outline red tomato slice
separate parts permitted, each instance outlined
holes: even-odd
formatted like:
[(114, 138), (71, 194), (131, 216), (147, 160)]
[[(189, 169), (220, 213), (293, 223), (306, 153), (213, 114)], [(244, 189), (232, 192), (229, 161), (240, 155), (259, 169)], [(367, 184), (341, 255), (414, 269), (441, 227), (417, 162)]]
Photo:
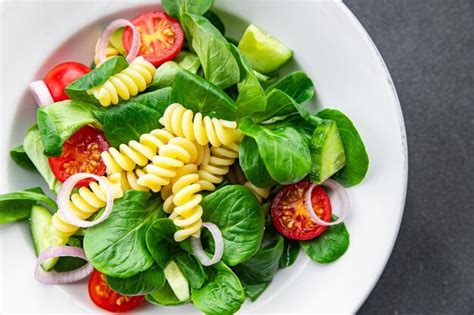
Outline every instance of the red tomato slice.
[[(307, 240), (315, 238), (323, 233), (327, 227), (316, 224), (311, 218), (308, 213), (305, 204), (305, 194), (311, 184), (307, 181), (302, 181), (298, 183), (286, 186), (278, 193), (272, 203), (271, 210), (272, 221), (275, 228), (283, 235), (288, 238), (298, 240)], [(311, 198), (314, 211), (323, 221), (330, 221), (332, 213), (331, 203), (327, 193), (321, 186), (317, 186), (313, 189)]]
[(107, 283), (104, 275), (98, 271), (94, 270), (89, 280), (88, 287), (89, 295), (92, 301), (99, 307), (108, 311), (117, 313), (120, 312), (126, 312), (134, 309), (138, 307), (144, 300), (144, 296), (125, 296), (115, 292), (110, 287)]
[[(184, 33), (178, 21), (165, 13), (160, 11), (155, 11), (140, 15), (130, 21), (136, 26), (140, 36), (140, 46), (138, 55), (142, 56), (156, 67), (165, 62), (174, 59), (181, 50), (184, 42)], [(131, 48), (133, 35), (130, 27), (126, 27), (123, 36), (123, 46), (128, 54)]]
[(44, 78), (44, 81), (48, 88), (52, 96), (54, 101), (57, 102), (69, 99), (67, 95), (64, 90), (66, 86), (80, 77), (85, 74), (91, 71), (90, 68), (80, 63), (74, 62), (67, 62), (56, 65), (48, 72)]
[[(85, 172), (95, 174), (100, 176), (105, 174), (106, 167), (101, 157), (101, 152), (108, 150), (109, 145), (103, 132), (91, 126), (88, 125), (81, 128), (68, 139), (63, 145), (63, 150), (61, 155), (57, 157), (53, 157), (48, 159), (52, 171), (56, 178), (62, 182), (75, 173)], [(80, 187), (88, 185), (93, 179), (87, 179), (79, 181), (76, 187)]]

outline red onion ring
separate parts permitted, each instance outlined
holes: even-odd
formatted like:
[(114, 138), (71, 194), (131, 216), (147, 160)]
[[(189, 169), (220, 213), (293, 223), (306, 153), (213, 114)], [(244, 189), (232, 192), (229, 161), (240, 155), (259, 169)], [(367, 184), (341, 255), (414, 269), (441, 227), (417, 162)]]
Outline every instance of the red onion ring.
[(140, 37), (139, 33), (134, 24), (129, 21), (125, 19), (117, 19), (109, 24), (104, 31), (101, 36), (99, 40), (98, 53), (99, 60), (99, 64), (103, 63), (106, 59), (106, 49), (108, 45), (109, 40), (112, 35), (118, 28), (127, 26), (131, 28), (133, 36), (132, 37), (132, 44), (129, 52), (126, 58), (127, 62), (132, 62), (138, 54), (140, 42)]
[(209, 266), (217, 263), (221, 260), (223, 253), (224, 248), (224, 244), (221, 231), (216, 225), (210, 222), (205, 222), (201, 225), (208, 229), (213, 237), (214, 238), (215, 250), (212, 258), (210, 259), (207, 255), (203, 248), (201, 243), (200, 238), (192, 238), (191, 242), (194, 254), (198, 257), (201, 262), (202, 266)]
[(48, 259), (58, 257), (77, 257), (88, 261), (82, 248), (70, 246), (63, 246), (59, 247), (50, 247), (40, 254), (37, 259), (34, 277), (37, 281), (47, 284), (63, 284), (76, 282), (85, 278), (93, 271), (93, 267), (89, 262), (80, 268), (66, 272), (61, 272), (51, 271), (47, 272), (41, 267), (41, 263)]
[(43, 80), (38, 80), (30, 83), (29, 82), (29, 86), (35, 100), (39, 108), (40, 107), (46, 105), (48, 105), (54, 103), (53, 97), (52, 96), (48, 88)]
[(309, 188), (305, 195), (305, 205), (308, 212), (313, 221), (319, 225), (324, 226), (331, 226), (339, 224), (343, 222), (349, 212), (350, 207), (350, 203), (349, 198), (347, 192), (344, 187), (334, 180), (328, 179), (320, 185), (325, 186), (333, 190), (338, 196), (341, 201), (341, 209), (339, 217), (336, 221), (330, 222), (325, 221), (319, 218), (315, 212), (312, 206), (311, 197), (313, 189), (318, 185), (312, 184)]
[[(69, 177), (63, 184), (58, 193), (57, 198), (58, 210), (63, 216), (66, 221), (74, 226), (87, 228), (103, 222), (111, 213), (114, 201), (112, 188), (104, 178), (91, 173), (76, 173)], [(76, 184), (81, 180), (85, 179), (88, 178), (92, 178), (99, 182), (100, 186), (104, 188), (107, 199), (105, 209), (101, 216), (97, 220), (91, 221), (86, 221), (79, 218), (75, 215), (69, 204), (70, 202), (70, 195)]]

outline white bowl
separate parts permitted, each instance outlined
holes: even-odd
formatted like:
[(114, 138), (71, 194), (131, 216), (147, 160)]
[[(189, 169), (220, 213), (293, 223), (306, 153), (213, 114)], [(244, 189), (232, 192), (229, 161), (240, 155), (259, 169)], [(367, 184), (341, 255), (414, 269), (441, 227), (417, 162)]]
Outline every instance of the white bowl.
[[(264, 313), (327, 312), (350, 313), (357, 311), (376, 283), (388, 259), (397, 236), (404, 206), (407, 180), (407, 149), (403, 119), (395, 88), (383, 61), (374, 44), (361, 25), (341, 1), (280, 0), (216, 0), (215, 9), (224, 19), (229, 35), (238, 39), (249, 21), (268, 31), (295, 51), (293, 67), (297, 66), (309, 74), (315, 84), (323, 107), (339, 108), (352, 119), (365, 142), (371, 162), (368, 174), (363, 183), (349, 190), (353, 208), (346, 224), (351, 236), (350, 248), (344, 256), (336, 262), (328, 265), (320, 265), (310, 262), (302, 252), (295, 265), (278, 272), (269, 289), (254, 303), (247, 302), (241, 309), (242, 313)], [(42, 182), (40, 177), (17, 167), (8, 157), (8, 149), (22, 142), (24, 132), (35, 120), (35, 104), (27, 89), (28, 82), (42, 77), (49, 67), (62, 61), (75, 60), (89, 64), (92, 58), (94, 44), (101, 31), (113, 19), (119, 17), (130, 18), (156, 5), (156, 1), (45, 1), (29, 2), (11, 1), (2, 3), (1, 20), (2, 31), (1, 86), (2, 121), (1, 146), (1, 193), (27, 188)], [(1, 312), (46, 313), (87, 312), (101, 312), (89, 300), (85, 282), (61, 286), (49, 286), (40, 284), (33, 279), (35, 257), (27, 226), (24, 221), (0, 227), (1, 303)], [(144, 307), (139, 312), (168, 314), (198, 312), (192, 305), (178, 307)]]

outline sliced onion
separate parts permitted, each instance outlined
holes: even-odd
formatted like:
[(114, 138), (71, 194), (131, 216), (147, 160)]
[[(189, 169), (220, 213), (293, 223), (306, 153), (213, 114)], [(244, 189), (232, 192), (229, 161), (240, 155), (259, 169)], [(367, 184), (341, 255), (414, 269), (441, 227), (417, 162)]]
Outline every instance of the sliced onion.
[(31, 82), (29, 85), (31, 91), (36, 102), (39, 108), (40, 107), (46, 105), (48, 105), (54, 103), (54, 102), (53, 98), (48, 88), (43, 80), (36, 80), (38, 81)]
[(129, 26), (132, 30), (132, 44), (129, 52), (126, 59), (129, 63), (134, 60), (138, 53), (140, 42), (140, 36), (138, 31), (134, 24), (129, 21), (125, 19), (117, 19), (109, 24), (104, 31), (101, 36), (99, 40), (98, 50), (99, 64), (103, 63), (106, 59), (106, 51), (110, 38), (113, 34), (118, 28)]
[(329, 179), (324, 182), (321, 185), (329, 188), (333, 190), (337, 195), (341, 202), (341, 208), (339, 213), (339, 217), (336, 221), (330, 222), (325, 221), (319, 218), (315, 212), (312, 206), (311, 197), (313, 189), (318, 185), (312, 184), (309, 188), (305, 195), (305, 205), (308, 212), (313, 221), (319, 225), (324, 226), (331, 226), (339, 224), (343, 222), (349, 212), (350, 207), (350, 203), (348, 195), (344, 187), (334, 180)]
[(89, 262), (77, 269), (66, 272), (46, 271), (41, 267), (41, 263), (48, 259), (58, 257), (77, 257), (88, 261), (82, 248), (70, 246), (62, 246), (60, 247), (50, 247), (40, 254), (37, 260), (35, 272), (34, 276), (37, 281), (47, 284), (63, 284), (76, 282), (85, 278), (93, 271), (93, 267)]
[(205, 266), (209, 266), (217, 263), (221, 260), (223, 253), (224, 248), (224, 244), (221, 231), (216, 225), (210, 222), (205, 222), (201, 225), (209, 230), (214, 240), (215, 248), (213, 256), (211, 259), (208, 257), (202, 246), (200, 238), (192, 238), (191, 241), (194, 254), (198, 257), (201, 262), (201, 264)]
[[(112, 188), (104, 178), (91, 173), (76, 173), (69, 177), (63, 184), (57, 195), (57, 202), (59, 211), (67, 222), (75, 226), (87, 228), (103, 222), (111, 213), (114, 201)], [(92, 178), (99, 182), (100, 186), (104, 188), (107, 200), (105, 208), (101, 216), (97, 220), (91, 221), (85, 221), (76, 216), (74, 212), (70, 207), (70, 195), (76, 184), (80, 181), (88, 178)]]

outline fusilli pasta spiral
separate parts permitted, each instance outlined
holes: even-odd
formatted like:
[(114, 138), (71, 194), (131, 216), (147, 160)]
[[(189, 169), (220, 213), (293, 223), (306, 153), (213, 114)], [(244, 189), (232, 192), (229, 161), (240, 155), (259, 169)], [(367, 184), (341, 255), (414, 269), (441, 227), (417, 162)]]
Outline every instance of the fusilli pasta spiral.
[(142, 57), (137, 57), (127, 68), (109, 78), (103, 85), (93, 89), (91, 92), (101, 105), (105, 107), (118, 104), (120, 100), (127, 100), (136, 95), (140, 92), (144, 91), (151, 82), (155, 73), (156, 69), (153, 65)]
[(209, 143), (213, 146), (218, 147), (222, 145), (229, 145), (235, 142), (241, 137), (241, 133), (237, 128), (237, 123), (233, 121), (228, 121), (204, 116), (200, 113), (195, 114), (190, 110), (185, 108), (180, 104), (175, 103), (167, 107), (167, 108), (160, 122), (166, 129), (181, 137), (184, 137), (192, 141), (195, 141), (201, 145), (205, 145)]
[(223, 180), (223, 176), (229, 172), (229, 168), (239, 156), (239, 143), (236, 142), (232, 144), (219, 147), (211, 147), (210, 152), (209, 161), (204, 161), (200, 167), (198, 172), (200, 179), (199, 183), (200, 183), (202, 190), (213, 191), (216, 189), (215, 184), (220, 184)]
[[(115, 48), (113, 47), (109, 44), (106, 49), (105, 56), (106, 54), (106, 60), (112, 57), (119, 55), (119, 51)], [(97, 41), (95, 48), (94, 57), (94, 61), (97, 66), (98, 64), (99, 66), (100, 62), (98, 54), (98, 50), (100, 38)]]
[(114, 148), (111, 148), (107, 151), (102, 152), (101, 156), (107, 168), (107, 173), (110, 174), (125, 171), (133, 171), (136, 167), (138, 165), (143, 167), (149, 163), (157, 153), (158, 149), (168, 143), (174, 136), (168, 131), (164, 129), (156, 129), (147, 134), (143, 134), (138, 141), (133, 140), (126, 144), (121, 144), (118, 150)]
[(185, 165), (185, 164), (194, 163), (202, 156), (199, 146), (187, 139), (180, 137), (175, 137), (166, 144), (160, 147), (158, 154), (152, 158), (152, 163), (149, 163), (144, 169), (145, 174), (142, 174), (138, 179), (138, 184), (147, 187), (153, 191), (156, 192), (160, 191), (162, 187), (168, 185), (171, 179), (177, 175), (177, 170)]
[(200, 203), (202, 200), (202, 195), (198, 194), (201, 190), (201, 185), (198, 183), (200, 179), (198, 173), (184, 175), (174, 183), (172, 188), (173, 196), (174, 209), (169, 218), (173, 220), (174, 224), (180, 228), (175, 234), (174, 237), (175, 241), (180, 242), (192, 235), (199, 237), (202, 224), (202, 219), (203, 209)]

